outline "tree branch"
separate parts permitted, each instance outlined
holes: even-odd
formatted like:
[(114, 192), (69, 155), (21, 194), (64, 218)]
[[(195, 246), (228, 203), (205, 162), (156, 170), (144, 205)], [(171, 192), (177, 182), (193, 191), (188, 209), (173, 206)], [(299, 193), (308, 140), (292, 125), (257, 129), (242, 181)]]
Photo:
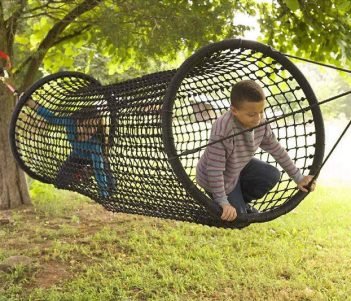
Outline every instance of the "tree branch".
[(26, 13), (27, 14), (33, 15), (35, 11), (47, 11), (49, 8), (54, 9), (59, 9), (61, 8), (57, 8), (49, 4), (59, 3), (63, 5), (66, 3), (63, 1), (58, 1), (50, 0), (50, 1), (42, 5), (37, 6), (27, 10)]
[(33, 82), (35, 75), (47, 52), (51, 47), (55, 45), (56, 41), (60, 36), (60, 35), (66, 28), (70, 24), (77, 18), (86, 12), (91, 10), (101, 3), (101, 0), (85, 0), (78, 5), (71, 11), (60, 21), (55, 24), (47, 34), (38, 47), (36, 54), (31, 57), (29, 64), (21, 90), (22, 90), (29, 86)]
[(53, 44), (52, 46), (55, 46), (63, 42), (73, 38), (80, 35), (81, 34), (86, 31), (90, 28), (91, 28), (91, 26), (90, 24), (85, 26), (79, 30), (66, 35), (67, 36), (63, 36), (57, 39), (56, 40)]
[(15, 76), (20, 73), (31, 60), (32, 60), (33, 56), (31, 55), (29, 56), (23, 61), (19, 67), (15, 68), (13, 72), (12, 71), (13, 76)]
[(18, 25), (18, 21), (22, 15), (25, 7), (27, 3), (26, 2), (25, 0), (21, 0), (20, 2), (20, 6), (19, 7), (5, 23), (6, 31), (6, 36), (8, 43), (8, 53), (11, 58), (13, 55), (13, 48), (14, 40)]
[(2, 2), (0, 0), (0, 29), (3, 28), (5, 28), (5, 25), (4, 14)]
[[(58, 39), (53, 43), (52, 47), (57, 45), (63, 42), (80, 35), (81, 34), (86, 31), (92, 26), (90, 25), (86, 25), (86, 26), (81, 29), (82, 30), (76, 31), (74, 32), (65, 36), (63, 36)], [(33, 58), (33, 55), (31, 55), (25, 59), (18, 68), (15, 69), (13, 73), (14, 76), (20, 73), (25, 67)]]

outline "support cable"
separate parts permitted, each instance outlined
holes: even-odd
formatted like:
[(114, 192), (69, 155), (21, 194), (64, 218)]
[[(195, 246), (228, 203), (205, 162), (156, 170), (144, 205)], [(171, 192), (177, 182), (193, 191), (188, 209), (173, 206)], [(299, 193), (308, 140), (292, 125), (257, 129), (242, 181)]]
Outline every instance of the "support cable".
[(191, 150), (187, 150), (183, 152), (168, 159), (170, 161), (180, 157), (198, 152), (204, 148), (226, 140), (245, 133), (274, 122), (287, 117), (308, 111), (323, 104), (325, 104), (331, 101), (348, 95), (351, 94), (351, 90), (350, 89), (349, 91), (342, 93), (324, 100), (318, 103), (313, 104), (305, 108), (286, 114), (284, 114), (276, 118), (270, 119), (263, 123), (259, 125), (239, 132), (214, 141), (193, 149)]

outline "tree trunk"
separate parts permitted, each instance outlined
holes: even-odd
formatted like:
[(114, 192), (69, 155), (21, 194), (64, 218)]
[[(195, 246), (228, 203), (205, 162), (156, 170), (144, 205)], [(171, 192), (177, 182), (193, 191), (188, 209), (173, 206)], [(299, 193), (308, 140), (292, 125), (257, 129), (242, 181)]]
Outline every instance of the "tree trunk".
[(0, 82), (0, 210), (14, 208), (24, 204), (31, 204), (26, 179), (23, 171), (19, 169), (13, 156), (10, 148), (8, 130), (14, 105), (14, 101), (13, 97), (4, 84)]
[[(24, 174), (17, 165), (11, 152), (8, 135), (8, 131), (14, 104), (13, 97), (5, 85), (0, 80), (0, 210), (14, 208), (24, 204), (29, 204), (31, 203)], [(52, 27), (40, 44), (36, 53), (31, 60), (21, 86), (23, 90), (32, 84), (35, 75), (45, 55), (62, 33), (72, 22), (83, 14), (91, 10), (102, 2), (101, 0), (85, 0), (77, 5)], [(5, 17), (2, 1), (0, 0), (0, 50), (7, 53), (12, 54), (15, 28), (26, 3), (22, 2), (21, 6), (10, 19), (5, 20), (4, 15)], [(0, 62), (0, 67), (4, 67), (3, 62)]]

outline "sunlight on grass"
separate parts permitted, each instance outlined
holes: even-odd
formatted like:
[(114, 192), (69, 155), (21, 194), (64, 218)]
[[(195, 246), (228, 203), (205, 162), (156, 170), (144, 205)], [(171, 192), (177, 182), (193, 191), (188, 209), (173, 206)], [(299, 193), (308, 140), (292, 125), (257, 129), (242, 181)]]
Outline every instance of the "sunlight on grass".
[(38, 181), (32, 181), (30, 188), (30, 195), (34, 204), (35, 208), (40, 212), (46, 215), (56, 216), (60, 215), (64, 215), (76, 208), (84, 202), (88, 201), (88, 198), (74, 192), (55, 188), (54, 186), (42, 183)]
[[(138, 216), (120, 214), (114, 215), (89, 202), (84, 212), (84, 202), (79, 200), (81, 208), (77, 211), (73, 206), (59, 212), (61, 217), (55, 221), (54, 210), (43, 220), (32, 220), (29, 228), (36, 227), (34, 233), (21, 233), (20, 237), (33, 236), (26, 244), (31, 244), (34, 238), (39, 245), (30, 252), (22, 248), (22, 254), (29, 254), (44, 266), (55, 262), (71, 275), (45, 288), (35, 281), (37, 273), (25, 274), (20, 280), (8, 274), (0, 286), (0, 294), (10, 300), (22, 295), (23, 300), (182, 300), (309, 300), (313, 301), (348, 300), (351, 293), (349, 271), (351, 264), (351, 242), (348, 238), (351, 230), (351, 189), (347, 187), (329, 187), (325, 186), (312, 193), (292, 212), (269, 223), (255, 224), (242, 230), (227, 230), (192, 224)], [(19, 211), (15, 228), (22, 231), (26, 221)], [(10, 241), (11, 232), (6, 230), (1, 233), (3, 240)], [(13, 251), (6, 248), (0, 254), (2, 258)], [(34, 206), (45, 210), (44, 204), (36, 202)], [(77, 217), (64, 219), (64, 214)], [(52, 202), (57, 205), (59, 200), (45, 201)]]

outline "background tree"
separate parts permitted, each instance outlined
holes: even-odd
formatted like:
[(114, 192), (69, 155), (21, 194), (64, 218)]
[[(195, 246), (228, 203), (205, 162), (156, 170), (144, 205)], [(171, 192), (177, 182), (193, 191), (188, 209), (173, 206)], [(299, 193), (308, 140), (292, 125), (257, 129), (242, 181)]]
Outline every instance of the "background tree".
[(274, 0), (269, 2), (264, 2), (259, 5), (259, 15), (258, 20), (260, 25), (262, 36), (262, 41), (283, 52), (294, 53), (299, 56), (336, 64), (343, 67), (347, 66), (351, 68), (351, 49), (349, 46), (351, 43), (351, 22), (349, 17), (351, 14), (351, 2), (347, 0), (307, 1), (309, 0)]
[[(10, 79), (22, 91), (46, 72), (54, 72), (64, 69), (83, 71), (99, 79), (107, 79), (103, 74), (111, 75), (129, 71), (134, 74), (136, 70), (149, 69), (153, 66), (152, 61), (168, 62), (176, 60), (178, 51), (191, 51), (203, 44), (244, 33), (246, 26), (233, 26), (234, 14), (238, 12), (254, 13), (254, 1), (248, 0), (239, 2), (234, 0), (218, 1), (193, 1), (111, 0), (107, 1), (95, 0), (73, 0), (69, 1), (53, 0), (0, 0), (0, 49), (11, 57), (15, 67), (10, 72)], [(25, 177), (16, 165), (10, 151), (8, 140), (8, 127), (14, 105), (14, 98), (2, 83), (1, 87), (0, 100), (0, 146), (0, 209), (12, 208), (22, 204), (30, 203)], [(110, 80), (114, 81), (124, 76), (111, 76)]]
[[(292, 0), (255, 1), (251, 0), (177, 0), (106, 0), (0, 0), (0, 49), (11, 57), (14, 67), (9, 74), (11, 79), (21, 92), (43, 75), (61, 70), (73, 70), (85, 72), (104, 82), (114, 82), (141, 74), (176, 66), (190, 53), (208, 43), (242, 35), (248, 28), (242, 25), (234, 25), (237, 14), (254, 15), (258, 17), (262, 35), (261, 40), (281, 51), (297, 54), (304, 57), (350, 67), (350, 28), (351, 3), (347, 0), (314, 1)], [(30, 202), (24, 174), (17, 168), (9, 148), (8, 139), (8, 126), (14, 105), (13, 95), (0, 82), (0, 209), (10, 208)]]
[[(273, 0), (275, 1), (264, 2), (259, 5), (258, 21), (260, 25), (262, 41), (283, 52), (314, 60), (331, 64), (347, 69), (351, 69), (351, 20), (349, 16), (351, 15), (351, 1), (343, 0), (313, 1), (301, 0)], [(350, 90), (351, 79), (348, 73), (336, 73), (329, 69), (322, 68), (318, 68), (314, 65), (308, 65), (310, 71), (314, 70), (313, 74), (303, 67), (305, 73), (310, 73), (311, 76), (310, 83), (317, 87), (316, 93), (324, 99), (337, 94)], [(329, 104), (323, 106), (323, 112), (327, 113), (327, 117), (343, 115), (349, 118), (351, 114), (350, 103), (351, 105), (351, 96), (349, 95)], [(321, 85), (322, 82), (328, 82), (328, 85)]]

